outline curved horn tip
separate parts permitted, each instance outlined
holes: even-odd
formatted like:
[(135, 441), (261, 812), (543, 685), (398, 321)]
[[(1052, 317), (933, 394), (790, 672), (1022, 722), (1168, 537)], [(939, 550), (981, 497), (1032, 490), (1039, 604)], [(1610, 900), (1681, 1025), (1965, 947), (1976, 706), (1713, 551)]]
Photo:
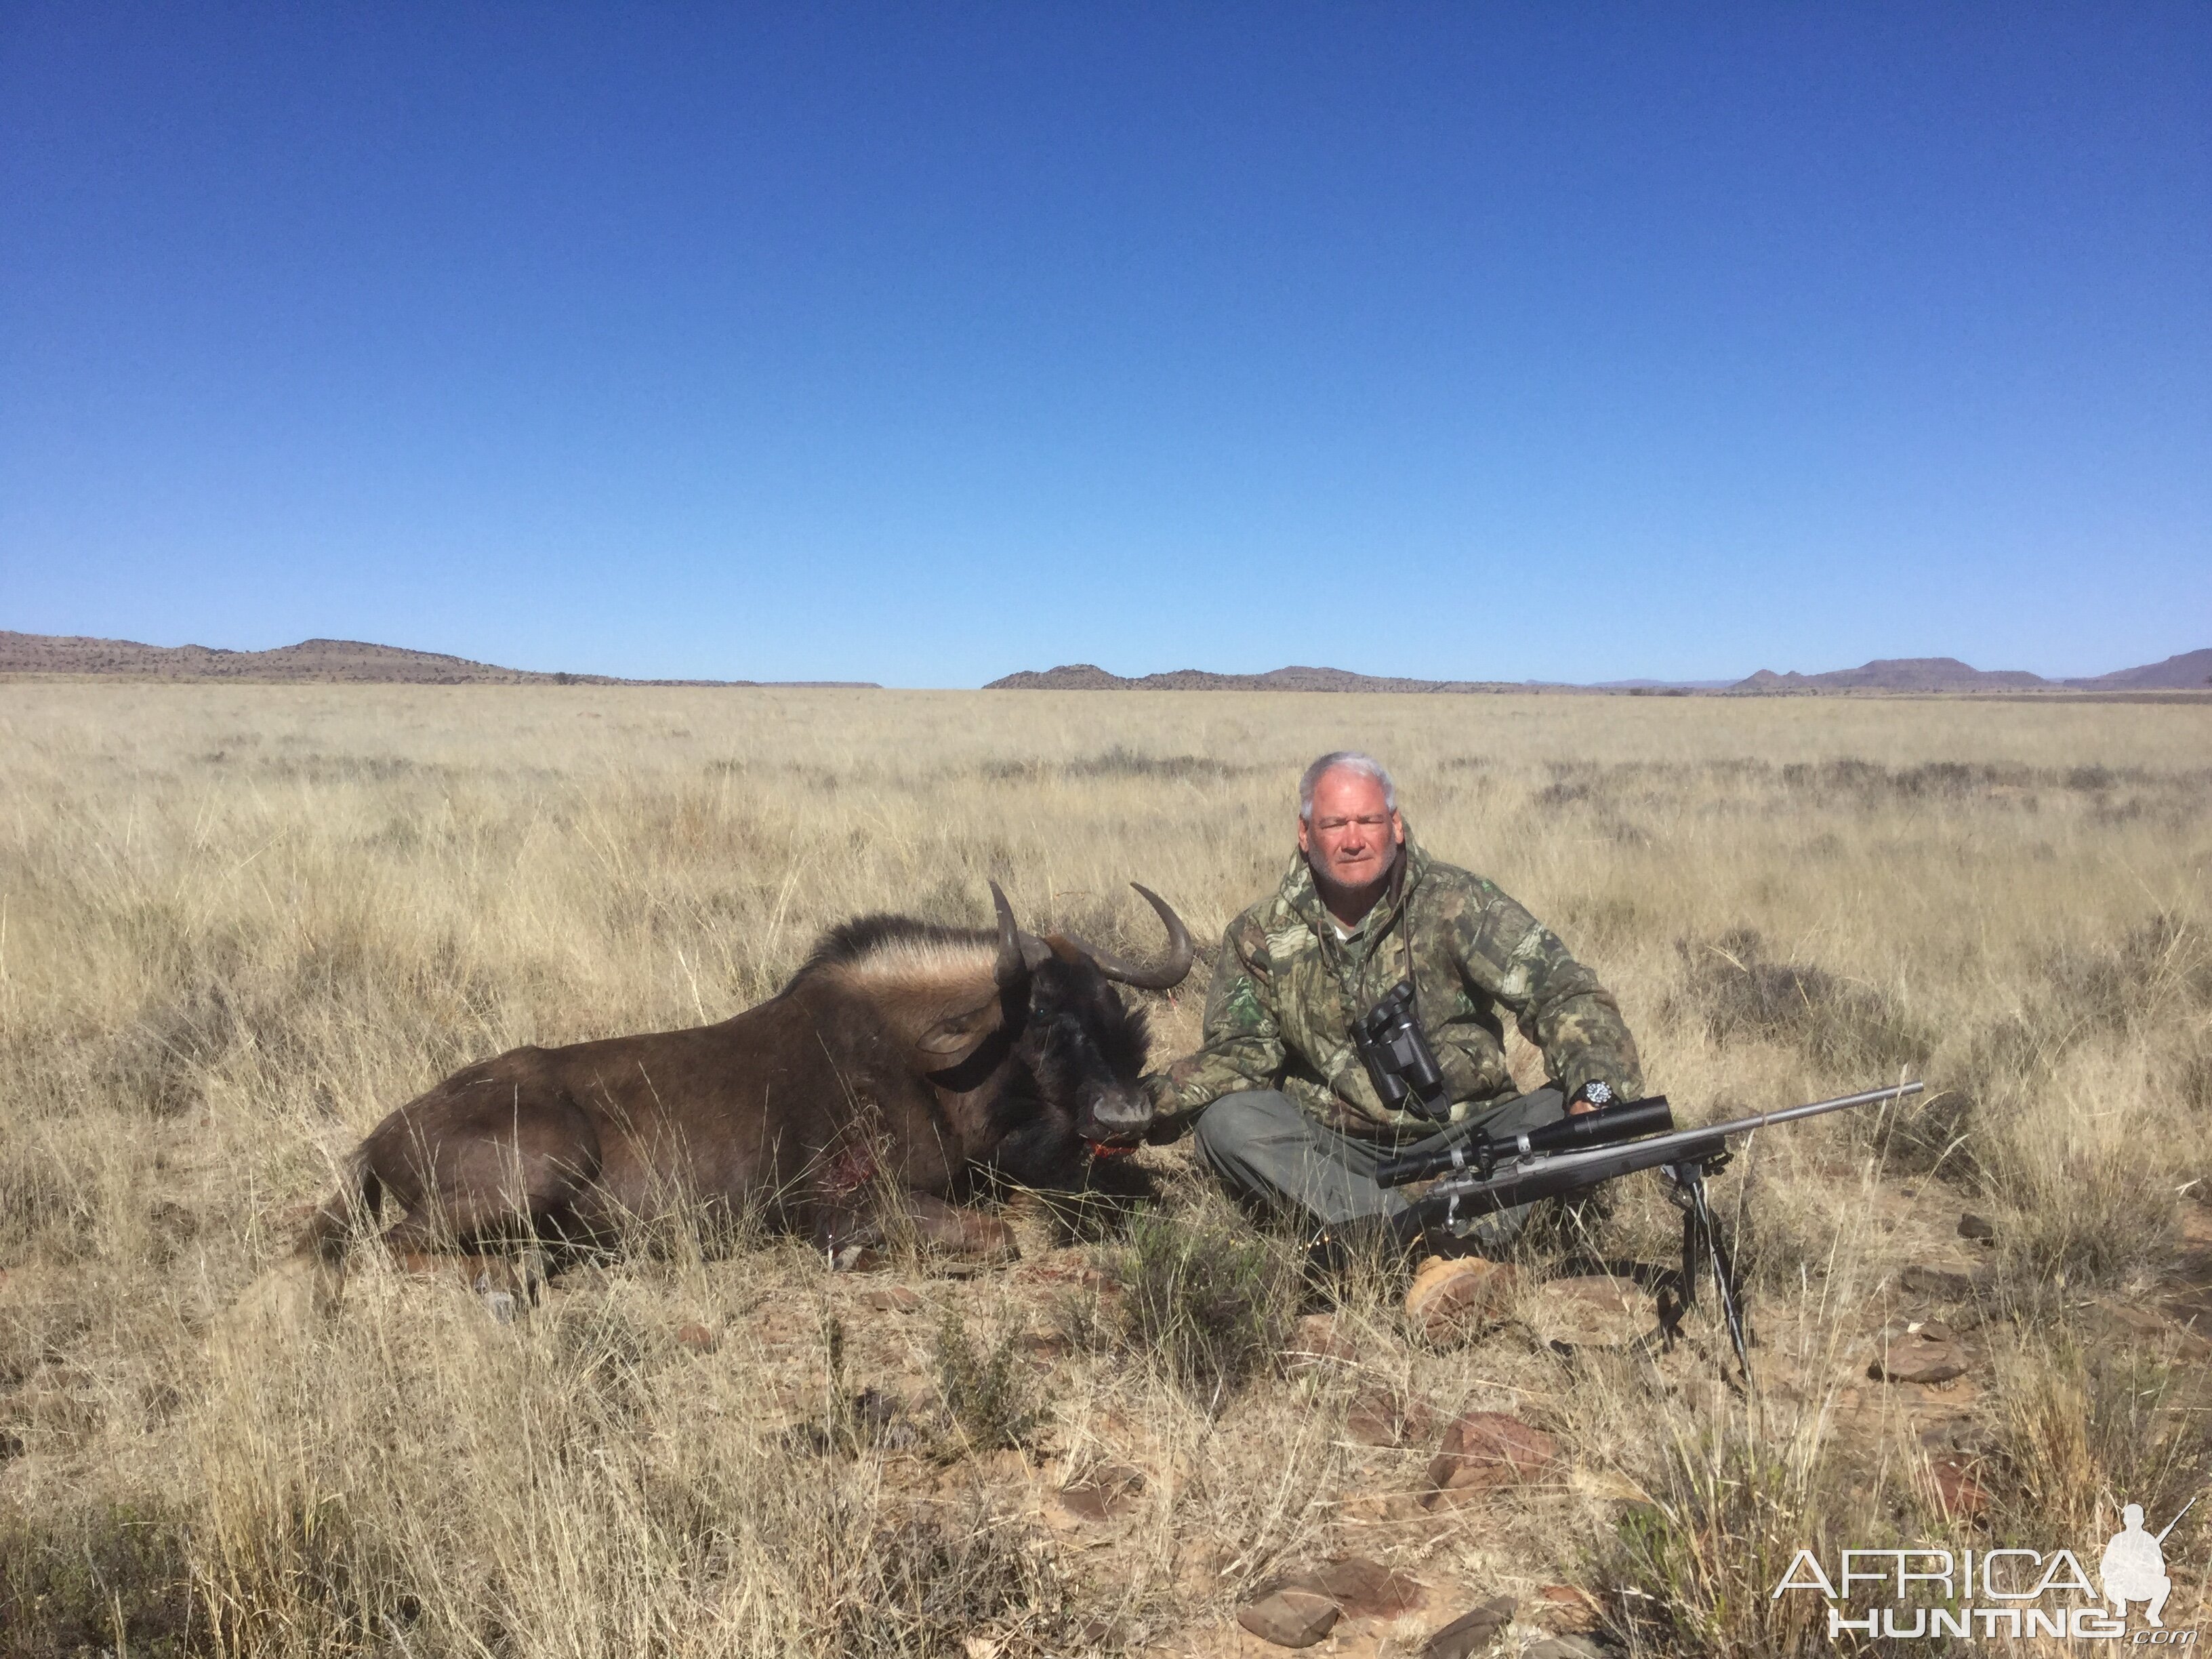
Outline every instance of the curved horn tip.
[(1010, 904), (999, 884), (993, 878), (987, 881), (994, 901), (999, 943), (995, 977), (1002, 987), (1012, 986), (1024, 980), (1034, 965), (1028, 961), (1023, 937), (1018, 928)]
[(1163, 990), (1174, 988), (1187, 976), (1194, 960), (1194, 951), (1187, 928), (1170, 905), (1141, 884), (1129, 884), (1152, 906), (1169, 933), (1167, 958), (1156, 966), (1139, 966), (1075, 939), (1107, 977), (1142, 988)]

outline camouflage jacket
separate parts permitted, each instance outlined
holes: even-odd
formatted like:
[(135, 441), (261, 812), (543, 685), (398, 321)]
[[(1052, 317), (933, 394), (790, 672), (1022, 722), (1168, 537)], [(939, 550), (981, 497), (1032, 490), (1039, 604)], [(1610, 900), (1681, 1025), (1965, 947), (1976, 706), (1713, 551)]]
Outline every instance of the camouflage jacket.
[(1320, 1121), (1345, 1133), (1391, 1139), (1433, 1131), (1424, 1119), (1384, 1109), (1350, 1037), (1351, 1024), (1407, 975), (1408, 933), (1419, 1013), (1446, 1082), (1456, 1122), (1518, 1092), (1504, 1059), (1503, 1009), (1544, 1055), (1550, 1079), (1571, 1090), (1599, 1079), (1631, 1099), (1643, 1093), (1638, 1052), (1613, 999), (1549, 930), (1489, 880), (1430, 859), (1409, 834), (1393, 885), (1351, 936), (1343, 938), (1325, 909), (1304, 855), (1296, 855), (1277, 892), (1243, 913), (1228, 927), (1209, 989), (1200, 1049), (1150, 1079), (1156, 1109), (1171, 1129), (1221, 1096), (1242, 1091), (1279, 1087)]

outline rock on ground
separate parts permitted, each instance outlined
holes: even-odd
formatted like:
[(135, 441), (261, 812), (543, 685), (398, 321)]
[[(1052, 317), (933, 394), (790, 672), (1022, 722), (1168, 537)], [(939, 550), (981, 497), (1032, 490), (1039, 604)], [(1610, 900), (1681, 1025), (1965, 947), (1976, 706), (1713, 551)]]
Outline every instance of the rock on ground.
[(1431, 1508), (1492, 1489), (1541, 1479), (1560, 1461), (1558, 1443), (1552, 1436), (1507, 1413), (1469, 1411), (1454, 1421), (1447, 1431), (1442, 1449), (1429, 1468), (1428, 1479), (1431, 1492), (1425, 1502)]

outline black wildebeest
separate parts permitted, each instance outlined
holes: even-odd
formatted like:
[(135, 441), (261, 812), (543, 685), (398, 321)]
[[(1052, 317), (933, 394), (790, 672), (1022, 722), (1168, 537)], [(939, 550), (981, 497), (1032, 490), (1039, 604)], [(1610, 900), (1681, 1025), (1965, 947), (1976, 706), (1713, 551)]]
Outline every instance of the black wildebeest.
[(1139, 885), (1170, 935), (1163, 963), (1141, 968), (1068, 936), (1024, 933), (995, 882), (996, 931), (957, 929), (886, 915), (860, 918), (830, 932), (776, 997), (718, 1024), (548, 1048), (523, 1048), (463, 1069), (383, 1119), (352, 1155), (339, 1190), (314, 1212), (299, 1253), (338, 1271), (359, 1219), (391, 1200), (407, 1213), (382, 1236), (394, 1251), (410, 1256), (519, 1237), (601, 1238), (687, 1201), (731, 1212), (751, 1207), (830, 1248), (869, 1235), (887, 1200), (904, 1205), (926, 1239), (960, 1249), (1005, 1234), (951, 1206), (980, 1169), (1036, 1186), (1063, 1185), (1079, 1172), (1086, 1146), (1133, 1145), (1152, 1115), (1139, 1082), (1149, 1041), (1143, 1012), (1126, 1007), (1109, 981), (1163, 989), (1183, 980), (1194, 957), (1188, 930), (1166, 902)]

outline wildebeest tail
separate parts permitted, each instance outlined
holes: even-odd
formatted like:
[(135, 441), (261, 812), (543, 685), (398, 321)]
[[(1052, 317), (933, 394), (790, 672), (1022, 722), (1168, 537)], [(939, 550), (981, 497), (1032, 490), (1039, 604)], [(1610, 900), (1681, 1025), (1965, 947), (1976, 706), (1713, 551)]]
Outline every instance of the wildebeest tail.
[(341, 1265), (360, 1222), (374, 1218), (381, 1202), (381, 1184), (364, 1149), (356, 1150), (343, 1164), (337, 1189), (319, 1206), (297, 1244), (296, 1254), (313, 1256), (331, 1266)]

